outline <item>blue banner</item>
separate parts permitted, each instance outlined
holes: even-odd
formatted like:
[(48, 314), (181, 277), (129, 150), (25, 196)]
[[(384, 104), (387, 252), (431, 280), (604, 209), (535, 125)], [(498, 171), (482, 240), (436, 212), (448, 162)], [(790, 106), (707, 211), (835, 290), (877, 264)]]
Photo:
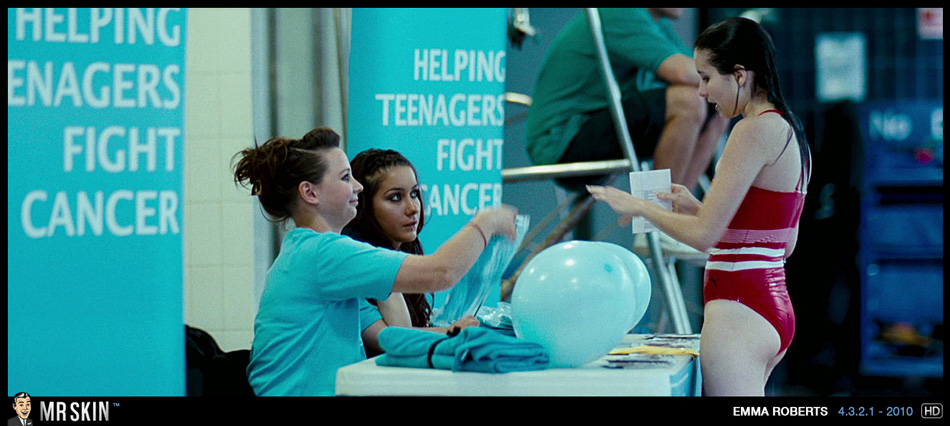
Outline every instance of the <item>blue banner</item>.
[(507, 9), (353, 9), (349, 74), (347, 152), (350, 158), (369, 148), (394, 149), (406, 156), (415, 165), (424, 194), (426, 221), (420, 239), (426, 252), (431, 253), (469, 221), (477, 211), (501, 203)]
[(132, 395), (184, 395), (185, 389), (184, 366), (182, 216), (186, 11), (182, 9), (112, 9), (8, 8), (8, 396), (20, 391), (42, 396)]

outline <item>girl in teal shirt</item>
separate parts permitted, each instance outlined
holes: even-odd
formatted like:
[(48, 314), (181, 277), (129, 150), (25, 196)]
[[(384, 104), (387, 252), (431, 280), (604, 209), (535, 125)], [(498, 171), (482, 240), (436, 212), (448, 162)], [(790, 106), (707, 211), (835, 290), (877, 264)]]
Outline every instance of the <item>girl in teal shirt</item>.
[(340, 231), (355, 216), (361, 184), (352, 178), (347, 156), (339, 147), (339, 136), (330, 128), (318, 127), (299, 139), (278, 137), (238, 153), (234, 181), (252, 189), (269, 217), (278, 222), (293, 221), (295, 228), (286, 235), (278, 255), (268, 273), (254, 327), (254, 338), (247, 375), (255, 394), (261, 396), (305, 396), (334, 395), (336, 369), (366, 358), (360, 334), (381, 316), (365, 299), (387, 300), (391, 292), (410, 293), (428, 293), (447, 290), (456, 284), (473, 265), (491, 237), (498, 233), (514, 239), (516, 210), (508, 206), (482, 211), (432, 255), (415, 255), (375, 247), (340, 235)]

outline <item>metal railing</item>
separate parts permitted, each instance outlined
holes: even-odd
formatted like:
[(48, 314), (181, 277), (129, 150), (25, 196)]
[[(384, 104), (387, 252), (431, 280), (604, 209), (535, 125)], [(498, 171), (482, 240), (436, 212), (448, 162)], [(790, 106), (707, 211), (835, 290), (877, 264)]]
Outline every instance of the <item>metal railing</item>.
[[(612, 181), (618, 173), (641, 171), (626, 122), (621, 101), (621, 94), (615, 77), (612, 71), (604, 40), (599, 13), (596, 8), (587, 8), (585, 11), (597, 51), (600, 70), (606, 84), (610, 112), (626, 159), (561, 164), (502, 169), (502, 182), (509, 183), (566, 177), (613, 174)], [(666, 300), (675, 333), (682, 334), (691, 334), (692, 332), (679, 282), (673, 275), (676, 271), (671, 267), (667, 267), (660, 244), (658, 232), (650, 232), (647, 237), (653, 267)], [(572, 210), (540, 245), (538, 252), (557, 242), (587, 214), (593, 205), (593, 199), (587, 192), (579, 195), (582, 199), (576, 203)], [(502, 298), (510, 294), (514, 282), (520, 273), (520, 269), (502, 285)], [(523, 262), (522, 267), (529, 262), (530, 257)]]

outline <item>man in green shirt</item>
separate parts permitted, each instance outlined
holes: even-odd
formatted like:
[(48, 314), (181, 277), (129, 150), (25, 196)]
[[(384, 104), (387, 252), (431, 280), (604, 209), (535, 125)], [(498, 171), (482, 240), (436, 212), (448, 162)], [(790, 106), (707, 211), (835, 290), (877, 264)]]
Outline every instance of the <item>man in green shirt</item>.
[[(691, 56), (692, 52), (677, 36), (669, 20), (680, 18), (683, 9), (599, 9), (605, 43), (620, 90), (628, 127), (639, 159), (653, 158), (653, 169), (671, 169), (671, 181), (693, 188), (710, 163), (718, 141), (729, 123), (718, 114), (710, 113), (710, 108), (698, 94), (700, 79)], [(605, 83), (601, 75), (595, 45), (586, 16), (581, 12), (558, 34), (546, 56), (535, 85), (526, 123), (528, 156), (534, 164), (570, 163), (625, 158), (610, 113)], [(597, 181), (588, 177), (555, 179), (558, 184), (569, 190), (583, 191), (583, 185)]]

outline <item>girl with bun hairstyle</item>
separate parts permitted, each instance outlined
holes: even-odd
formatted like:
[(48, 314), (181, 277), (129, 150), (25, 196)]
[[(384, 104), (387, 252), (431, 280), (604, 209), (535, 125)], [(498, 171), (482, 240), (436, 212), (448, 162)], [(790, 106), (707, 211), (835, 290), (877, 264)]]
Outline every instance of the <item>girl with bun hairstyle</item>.
[(340, 136), (328, 127), (318, 127), (299, 139), (277, 137), (236, 154), (235, 182), (251, 189), (251, 194), (257, 196), (268, 218), (276, 222), (292, 221), (295, 226), (282, 241), (279, 254), (268, 272), (254, 327), (254, 335), (247, 375), (255, 394), (261, 396), (314, 396), (335, 394), (335, 376), (338, 368), (366, 358), (361, 336), (369, 326), (380, 319), (379, 313), (366, 299), (387, 300), (391, 293), (428, 293), (446, 290), (455, 285), (474, 264), (492, 236), (498, 234), (516, 238), (515, 209), (508, 206), (482, 211), (431, 255), (418, 255), (376, 247), (341, 235), (341, 231), (356, 215), (362, 184), (353, 178), (347, 156), (339, 146)]

